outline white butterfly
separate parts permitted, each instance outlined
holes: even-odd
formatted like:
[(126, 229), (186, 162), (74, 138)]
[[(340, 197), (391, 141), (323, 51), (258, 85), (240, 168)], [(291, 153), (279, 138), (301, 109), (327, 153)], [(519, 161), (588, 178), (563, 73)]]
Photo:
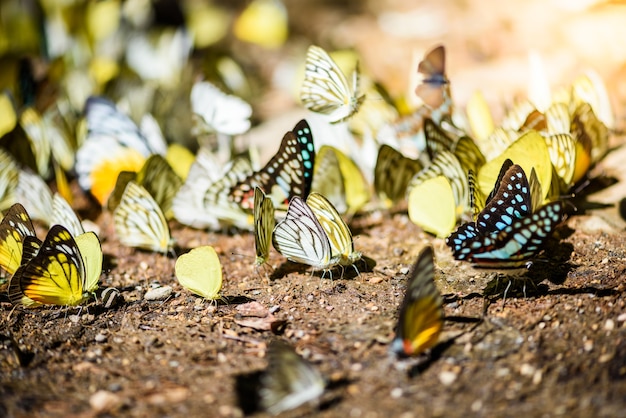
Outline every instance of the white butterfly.
[(252, 114), (252, 108), (248, 103), (238, 97), (223, 93), (219, 88), (208, 82), (196, 82), (192, 88), (191, 93), (191, 101), (192, 111), (200, 118), (204, 125), (204, 131), (213, 132), (229, 135), (236, 135), (244, 133), (250, 129), (250, 118)]
[(320, 270), (329, 270), (334, 266), (340, 263), (341, 259), (340, 255), (333, 256), (330, 242), (326, 232), (310, 207), (300, 197), (296, 196), (291, 199), (285, 219), (275, 226), (273, 234), (273, 244), (276, 250), (291, 261), (309, 265)]
[(313, 45), (308, 48), (305, 72), (305, 78), (301, 88), (300, 97), (302, 102), (306, 108), (312, 111), (329, 115), (332, 123), (337, 123), (345, 121), (357, 112), (365, 97), (364, 95), (358, 96), (359, 79), (358, 68), (353, 73), (352, 87), (350, 86), (344, 74), (323, 48)]
[[(112, 179), (111, 190), (117, 176), (115, 169), (131, 169), (133, 164), (138, 165), (137, 170), (141, 167), (144, 159), (153, 154), (166, 155), (167, 146), (159, 127), (154, 118), (149, 115), (144, 116), (141, 123), (141, 129), (126, 115), (118, 110), (114, 103), (105, 98), (92, 96), (87, 101), (85, 108), (88, 132), (86, 139), (76, 154), (76, 169), (80, 186), (85, 190), (91, 190), (101, 177)], [(101, 196), (95, 195), (102, 203), (106, 201), (109, 189)], [(97, 176), (94, 172), (110, 170), (105, 175)]]
[(197, 228), (207, 228), (215, 231), (228, 226), (234, 226), (241, 229), (252, 229), (252, 219), (239, 205), (228, 198), (228, 193), (233, 186), (244, 179), (253, 171), (247, 159), (237, 159), (225, 166), (221, 172), (221, 177), (216, 179), (216, 170), (206, 163), (212, 160), (206, 155), (199, 154), (183, 185), (178, 192), (172, 203), (173, 215), (180, 223)]
[(269, 345), (267, 354), (269, 365), (261, 380), (261, 388), (259, 394), (261, 404), (266, 411), (274, 415), (293, 409), (307, 402), (313, 401), (323, 394), (325, 387), (325, 381), (317, 369), (300, 357), (290, 345), (280, 340), (273, 340)]
[(15, 191), (16, 201), (21, 203), (27, 210), (31, 218), (44, 222), (47, 225), (52, 225), (54, 212), (52, 192), (48, 186), (39, 175), (30, 171), (20, 170), (18, 180), (17, 186)]
[(172, 246), (172, 241), (168, 225), (164, 215), (154, 198), (148, 193), (146, 189), (131, 180), (127, 185), (119, 204), (113, 214), (116, 233), (121, 243), (125, 245), (163, 253), (168, 252)]
[(150, 37), (146, 34), (138, 34), (129, 39), (126, 49), (126, 60), (129, 66), (145, 81), (155, 81), (164, 86), (169, 87), (176, 86), (180, 81), (181, 75), (193, 46), (193, 40), (186, 30), (182, 29), (174, 30), (163, 30), (158, 37)]
[(85, 230), (80, 220), (75, 212), (65, 198), (62, 197), (59, 193), (55, 193), (52, 201), (53, 211), (51, 225), (58, 224), (63, 226), (75, 237), (85, 233)]

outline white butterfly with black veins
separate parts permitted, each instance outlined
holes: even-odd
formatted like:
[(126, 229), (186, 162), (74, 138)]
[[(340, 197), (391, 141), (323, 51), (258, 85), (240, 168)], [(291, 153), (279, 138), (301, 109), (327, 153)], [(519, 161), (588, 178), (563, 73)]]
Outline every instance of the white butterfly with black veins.
[(267, 370), (261, 378), (261, 388), (259, 394), (261, 405), (270, 414), (277, 415), (319, 398), (323, 394), (325, 387), (325, 381), (317, 369), (300, 357), (290, 345), (280, 340), (273, 340), (269, 345), (267, 353), (269, 364)]
[(148, 193), (146, 189), (131, 180), (127, 185), (119, 204), (113, 214), (116, 233), (121, 243), (128, 246), (164, 253), (168, 252), (172, 246), (172, 241), (168, 225), (162, 210), (152, 196)]
[(295, 262), (309, 265), (319, 270), (330, 270), (342, 260), (341, 255), (332, 255), (332, 248), (327, 234), (312, 210), (301, 197), (295, 196), (290, 202), (287, 214), (284, 220), (278, 223), (274, 229), (273, 236), (273, 244), (275, 249), (289, 260)]
[(305, 72), (305, 78), (301, 88), (300, 98), (305, 107), (312, 111), (329, 115), (332, 123), (344, 122), (356, 113), (365, 98), (365, 95), (358, 96), (359, 80), (358, 65), (353, 74), (352, 87), (348, 82), (345, 76), (341, 70), (324, 49), (311, 44), (307, 52)]

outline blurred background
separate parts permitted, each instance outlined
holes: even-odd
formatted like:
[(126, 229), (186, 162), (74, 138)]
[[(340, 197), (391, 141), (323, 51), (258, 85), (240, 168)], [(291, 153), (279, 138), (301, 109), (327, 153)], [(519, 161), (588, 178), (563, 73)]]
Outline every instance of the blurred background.
[(626, 98), (626, 3), (622, 1), (567, 0), (494, 2), (483, 0), (412, 1), (408, 0), (345, 1), (279, 0), (227, 1), (119, 0), (88, 1), (80, 0), (3, 0), (0, 4), (0, 90), (10, 93), (16, 109), (33, 106), (41, 112), (61, 97), (73, 112), (81, 113), (87, 96), (94, 94), (104, 95), (117, 102), (126, 101), (125, 109), (137, 120), (144, 112), (154, 113), (167, 139), (195, 147), (189, 132), (189, 92), (193, 82), (203, 78), (248, 101), (253, 107), (253, 126), (302, 110), (298, 97), (306, 50), (312, 42), (330, 51), (348, 51), (348, 61), (359, 60), (362, 74), (383, 86), (396, 103), (404, 102), (413, 107), (417, 63), (428, 49), (441, 42), (447, 49), (447, 70), (456, 104), (462, 107), (476, 90), (481, 90), (496, 117), (517, 98), (526, 96), (532, 72), (541, 70), (553, 88), (566, 85), (588, 69), (596, 70), (606, 84), (616, 116), (616, 127), (623, 126), (623, 109)]

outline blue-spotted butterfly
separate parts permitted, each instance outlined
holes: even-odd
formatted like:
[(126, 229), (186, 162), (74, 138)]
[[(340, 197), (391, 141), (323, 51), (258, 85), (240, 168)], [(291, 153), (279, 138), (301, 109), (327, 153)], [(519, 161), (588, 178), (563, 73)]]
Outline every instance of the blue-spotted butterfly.
[(479, 267), (518, 267), (523, 265), (540, 251), (545, 241), (551, 234), (562, 219), (564, 207), (562, 202), (551, 202), (533, 211), (532, 188), (522, 168), (508, 160), (503, 165), (495, 188), (487, 199), (486, 207), (478, 214), (476, 221), (461, 225), (446, 241), (456, 259), (468, 261)]
[(231, 200), (239, 204), (244, 210), (252, 212), (254, 205), (254, 193), (255, 187), (261, 188), (272, 200), (276, 207), (286, 207), (291, 199), (295, 196), (305, 199), (310, 192), (315, 158), (315, 151), (312, 132), (306, 120), (301, 120), (295, 126), (293, 130), (286, 133), (277, 152), (263, 168), (255, 172), (232, 187), (229, 196)]

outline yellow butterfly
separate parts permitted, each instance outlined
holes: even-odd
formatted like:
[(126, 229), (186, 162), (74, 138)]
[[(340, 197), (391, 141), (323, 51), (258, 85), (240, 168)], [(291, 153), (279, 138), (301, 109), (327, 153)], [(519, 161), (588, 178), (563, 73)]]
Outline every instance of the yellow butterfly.
[(553, 171), (552, 164), (548, 147), (544, 138), (539, 132), (531, 130), (523, 134), (502, 153), (485, 164), (478, 172), (478, 183), (480, 188), (484, 195), (488, 195), (491, 191), (503, 164), (506, 159), (511, 159), (514, 163), (520, 165), (529, 174), (534, 167), (538, 179), (543, 189), (545, 198), (549, 192), (552, 179)]
[(441, 174), (435, 177), (426, 179), (411, 189), (408, 200), (408, 209), (409, 217), (413, 223), (420, 226), (423, 230), (436, 236), (441, 238), (446, 237), (449, 233), (453, 231), (457, 221), (456, 204), (454, 194), (450, 180)]
[(187, 253), (180, 256), (177, 260), (175, 266), (175, 273), (178, 280), (181, 285), (190, 291), (206, 299), (215, 300), (221, 298), (219, 294), (222, 286), (222, 268), (217, 254), (214, 248), (210, 246), (202, 246), (193, 249)]
[(275, 225), (274, 208), (273, 201), (265, 195), (265, 194), (259, 187), (255, 187), (254, 198), (254, 233), (256, 253), (256, 258), (255, 263), (257, 267), (266, 263), (268, 258), (272, 239), (272, 233)]
[(437, 342), (443, 325), (444, 314), (442, 297), (434, 282), (434, 257), (432, 247), (427, 246), (420, 254), (409, 276), (406, 293), (400, 308), (395, 338), (391, 344), (390, 350), (399, 356), (415, 356), (434, 346)]
[(314, 173), (311, 190), (322, 194), (328, 198), (339, 212), (352, 216), (369, 201), (371, 196), (370, 187), (366, 181), (360, 169), (352, 159), (339, 150), (331, 146), (323, 145), (316, 154)]
[(330, 245), (332, 258), (338, 257), (338, 263), (343, 266), (349, 266), (361, 259), (362, 253), (354, 250), (354, 244), (352, 234), (349, 228), (341, 216), (329, 201), (323, 195), (313, 192), (308, 197), (306, 202), (317, 218), (328, 238)]
[(127, 185), (120, 202), (113, 214), (116, 233), (121, 243), (125, 245), (163, 253), (168, 252), (172, 246), (172, 240), (167, 222), (160, 207), (144, 187), (130, 181)]
[(408, 184), (416, 173), (422, 170), (423, 167), (419, 161), (408, 158), (391, 146), (383, 144), (379, 150), (374, 172), (374, 187), (377, 194), (385, 207), (390, 208), (395, 204), (406, 196)]
[(166, 219), (173, 219), (172, 201), (183, 183), (182, 179), (177, 175), (165, 158), (158, 154), (152, 154), (146, 161), (140, 170), (136, 173), (123, 171), (119, 174), (115, 187), (109, 197), (107, 204), (108, 210), (115, 210), (119, 202), (128, 182), (132, 180), (139, 185), (145, 188), (158, 204), (162, 211)]
[(267, 355), (269, 364), (266, 372), (262, 375), (259, 395), (261, 406), (269, 413), (275, 415), (296, 408), (321, 396), (325, 389), (326, 384), (319, 371), (297, 354), (293, 347), (280, 340), (273, 340), (269, 345)]
[(98, 287), (98, 282), (102, 269), (102, 251), (98, 237), (91, 231), (74, 238), (66, 228), (60, 225), (56, 225), (51, 228), (38, 253), (33, 259), (19, 268), (11, 282), (15, 281), (24, 296), (40, 304), (50, 304), (64, 306), (72, 306), (79, 305), (90, 297)]
[[(0, 267), (10, 275), (13, 275), (22, 263), (24, 249), (24, 242), (26, 237), (36, 237), (35, 231), (31, 219), (22, 204), (16, 203), (8, 211), (0, 224)], [(33, 249), (26, 248), (26, 252), (33, 255), (26, 255), (26, 261), (30, 260), (38, 250), (38, 247)]]
[(358, 66), (353, 73), (352, 85), (348, 84), (346, 77), (339, 67), (323, 48), (311, 44), (307, 52), (305, 72), (305, 78), (301, 88), (300, 97), (302, 102), (306, 108), (312, 111), (329, 115), (332, 123), (344, 122), (355, 114), (364, 100), (364, 95), (358, 96), (359, 84)]
[(440, 237), (445, 237), (451, 232), (459, 218), (470, 210), (470, 197), (467, 174), (457, 157), (451, 151), (441, 150), (433, 160), (430, 165), (415, 175), (409, 185), (408, 206), (410, 219), (426, 231)]

